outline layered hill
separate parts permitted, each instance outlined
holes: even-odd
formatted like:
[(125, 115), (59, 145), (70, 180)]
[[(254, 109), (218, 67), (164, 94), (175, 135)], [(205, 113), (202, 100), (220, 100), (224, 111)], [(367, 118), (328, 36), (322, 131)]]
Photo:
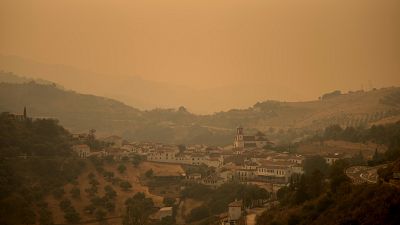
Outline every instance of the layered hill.
[(315, 129), (320, 129), (332, 124), (339, 124), (343, 126), (353, 126), (368, 125), (392, 118), (400, 116), (400, 88), (391, 87), (389, 88), (376, 89), (369, 91), (358, 91), (342, 94), (339, 92), (334, 92), (319, 100), (304, 102), (289, 102), (267, 101), (259, 103), (245, 110), (232, 110), (215, 114), (210, 119), (215, 126), (230, 126), (236, 122), (239, 122), (249, 127), (265, 130), (270, 127), (292, 129), (304, 128)]
[[(162, 82), (159, 82), (145, 79), (135, 74), (109, 74), (97, 73), (65, 65), (51, 64), (42, 63), (37, 61), (16, 56), (7, 56), (0, 54), (0, 70), (11, 71), (19, 75), (55, 82), (80, 93), (87, 93), (119, 100), (138, 109), (147, 110), (158, 107), (165, 108), (171, 107), (176, 108), (183, 105), (193, 112), (205, 114), (238, 107), (243, 108), (247, 107), (255, 102), (263, 99), (259, 93), (273, 95), (279, 93), (280, 87), (271, 87), (267, 89), (261, 84), (257, 86), (240, 84), (236, 85), (226, 85), (218, 87), (210, 87), (202, 89)], [(294, 95), (299, 95), (299, 93), (290, 93)]]
[(37, 81), (7, 73), (1, 73), (0, 79), (0, 111), (8, 111), (14, 113), (21, 113), (24, 106), (28, 108), (28, 114), (33, 117), (47, 117), (60, 119), (61, 124), (73, 132), (83, 132), (93, 128), (97, 130), (99, 135), (107, 135), (116, 134), (131, 140), (144, 141), (156, 141), (174, 143), (186, 143), (231, 144), (236, 126), (240, 125), (244, 127), (249, 134), (258, 130), (265, 132), (272, 139), (286, 137), (289, 141), (300, 138), (332, 124), (339, 124), (343, 126), (368, 126), (374, 124), (393, 122), (400, 119), (400, 89), (395, 87), (353, 92), (342, 94), (338, 91), (324, 95), (320, 100), (305, 102), (286, 102), (270, 101), (260, 102), (246, 109), (234, 109), (209, 115), (197, 115), (189, 112), (183, 107), (176, 109), (155, 109), (147, 111), (143, 111), (112, 99), (69, 91), (56, 84), (46, 81)]
[(130, 122), (139, 121), (141, 117), (141, 112), (120, 102), (105, 98), (89, 95), (81, 94), (71, 91), (66, 91), (58, 88), (54, 85), (39, 84), (33, 81), (20, 84), (0, 83), (0, 111), (6, 111), (14, 113), (21, 113), (24, 106), (28, 108), (28, 116), (43, 118), (54, 118), (59, 120), (65, 126), (72, 131), (85, 131), (93, 127), (105, 132), (111, 132), (119, 130)]

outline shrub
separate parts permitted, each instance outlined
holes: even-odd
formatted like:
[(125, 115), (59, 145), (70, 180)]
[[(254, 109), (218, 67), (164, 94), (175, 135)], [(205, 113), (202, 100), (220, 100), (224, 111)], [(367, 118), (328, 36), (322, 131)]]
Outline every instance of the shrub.
[(60, 201), (59, 205), (62, 210), (65, 211), (72, 207), (71, 201), (69, 199), (65, 199), (61, 201)]
[(91, 203), (95, 206), (103, 206), (105, 201), (104, 200), (104, 199), (98, 196), (96, 196), (90, 199)]
[(118, 167), (118, 170), (121, 174), (125, 172), (126, 170), (126, 168), (124, 164), (120, 164)]
[(143, 159), (142, 158), (140, 155), (134, 155), (132, 159), (132, 164), (136, 167), (141, 163)]
[(104, 207), (106, 208), (108, 212), (112, 212), (115, 211), (115, 203), (113, 202), (108, 201), (106, 202)]
[(131, 189), (132, 187), (132, 185), (127, 181), (123, 181), (121, 182), (120, 183), (120, 187), (125, 191), (127, 191)]
[(96, 209), (95, 215), (97, 220), (103, 220), (105, 217), (107, 213), (104, 211), (100, 209), (98, 209), (97, 211)]
[(80, 198), (80, 189), (77, 187), (73, 187), (70, 192), (71, 196), (74, 198)]
[(61, 187), (59, 188), (57, 188), (53, 190), (53, 195), (56, 199), (60, 199), (65, 193), (64, 189)]
[(105, 192), (105, 196), (110, 199), (112, 199), (116, 197), (117, 195), (117, 194), (113, 188), (109, 185), (108, 185), (104, 187)]
[(81, 219), (79, 213), (72, 207), (68, 209), (65, 213), (64, 217), (68, 223), (74, 223), (72, 224), (80, 222)]
[(154, 175), (154, 171), (151, 169), (150, 169), (145, 172), (145, 176), (148, 178), (150, 178)]

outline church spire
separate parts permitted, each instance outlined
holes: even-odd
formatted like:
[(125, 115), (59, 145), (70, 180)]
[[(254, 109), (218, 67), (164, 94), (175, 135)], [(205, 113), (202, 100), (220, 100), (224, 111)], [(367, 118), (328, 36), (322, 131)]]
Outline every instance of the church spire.
[(24, 119), (28, 119), (27, 118), (26, 106), (24, 106), (24, 112), (23, 113)]

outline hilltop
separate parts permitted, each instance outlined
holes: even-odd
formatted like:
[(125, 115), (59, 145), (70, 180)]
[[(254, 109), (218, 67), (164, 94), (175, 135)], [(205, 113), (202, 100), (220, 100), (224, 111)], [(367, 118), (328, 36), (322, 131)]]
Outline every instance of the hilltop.
[(266, 130), (270, 127), (293, 129), (299, 128), (320, 129), (333, 124), (339, 124), (343, 126), (350, 126), (369, 125), (372, 123), (376, 123), (390, 117), (398, 117), (400, 114), (400, 88), (392, 87), (390, 88), (374, 89), (370, 91), (358, 91), (342, 94), (339, 92), (332, 92), (325, 95), (329, 97), (322, 97), (318, 100), (305, 102), (288, 102), (270, 101), (260, 102), (245, 110), (231, 110), (227, 112), (223, 112), (213, 115), (214, 121), (221, 126), (226, 126), (234, 121), (239, 121), (248, 126), (262, 130)]
[(367, 126), (394, 122), (400, 120), (400, 88), (395, 87), (376, 89), (369, 91), (358, 91), (346, 93), (334, 92), (323, 95), (319, 100), (304, 102), (289, 102), (269, 101), (259, 102), (246, 109), (237, 109), (206, 115), (197, 115), (190, 112), (184, 107), (176, 109), (156, 109), (144, 111), (116, 100), (67, 90), (60, 85), (47, 81), (40, 81), (19, 77), (13, 74), (2, 73), (0, 77), (0, 111), (8, 111), (14, 113), (20, 113), (25, 105), (28, 109), (28, 113), (34, 117), (57, 118), (61, 124), (72, 132), (84, 132), (92, 128), (96, 129), (100, 135), (116, 134), (128, 139), (142, 141), (156, 141), (168, 143), (183, 143), (230, 144), (236, 128), (239, 124), (246, 128), (246, 132), (251, 133), (259, 130), (266, 133), (269, 138), (276, 141), (291, 141), (304, 137), (333, 124), (338, 124), (342, 126)]
[(54, 85), (40, 84), (32, 81), (28, 83), (0, 83), (0, 111), (4, 112), (21, 113), (24, 106), (28, 108), (29, 116), (43, 118), (57, 118), (66, 127), (72, 131), (85, 131), (92, 127), (101, 131), (106, 132), (105, 127), (107, 127), (107, 132), (113, 132), (113, 129), (119, 130), (127, 123), (140, 120), (141, 115), (140, 111), (115, 100), (105, 98), (91, 95), (81, 94), (72, 91), (68, 91), (60, 89)]

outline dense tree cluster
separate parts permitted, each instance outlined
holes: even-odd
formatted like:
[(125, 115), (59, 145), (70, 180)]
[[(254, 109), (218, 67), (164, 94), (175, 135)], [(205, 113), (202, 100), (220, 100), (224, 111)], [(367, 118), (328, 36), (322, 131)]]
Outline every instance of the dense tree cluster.
[(200, 165), (182, 165), (183, 169), (184, 169), (186, 174), (191, 174), (196, 173), (201, 174), (202, 177), (206, 177), (210, 175), (215, 173), (215, 168), (207, 166), (208, 165), (202, 164)]
[(349, 186), (346, 190), (339, 193), (326, 192), (319, 197), (305, 202), (302, 204), (294, 206), (280, 206), (272, 209), (262, 214), (257, 220), (257, 225), (283, 225), (287, 224), (292, 225), (383, 225), (396, 225), (400, 220), (400, 215), (398, 212), (400, 209), (400, 192), (398, 188), (390, 186), (386, 184), (376, 185), (365, 185), (356, 186)]
[(34, 220), (38, 219), (33, 210), (36, 208), (42, 211), (38, 218), (50, 218), (48, 210), (42, 207), (44, 196), (51, 194), (57, 199), (61, 199), (65, 194), (63, 187), (66, 183), (74, 181), (81, 172), (85, 164), (77, 159), (69, 159), (54, 157), (46, 158), (36, 157), (34, 158), (21, 159), (9, 158), (4, 158), (0, 159), (0, 205), (2, 206), (0, 210), (5, 210), (1, 213), (0, 224), (22, 224), (14, 221), (20, 221), (22, 217), (16, 214), (14, 210), (20, 212)]
[(134, 197), (129, 198), (125, 201), (126, 211), (123, 220), (123, 225), (129, 225), (148, 224), (150, 215), (155, 212), (154, 204), (151, 198), (146, 198), (144, 193), (138, 193), (133, 196)]
[(60, 126), (56, 120), (48, 119), (37, 119), (33, 120), (29, 118), (22, 120), (14, 119), (9, 113), (0, 113), (0, 156), (13, 157), (23, 154), (39, 156), (64, 156), (70, 153), (71, 145), (70, 147), (71, 136), (67, 130)]
[(319, 141), (323, 142), (325, 140), (342, 140), (354, 142), (364, 142), (371, 141), (378, 144), (382, 144), (388, 146), (388, 150), (387, 151), (381, 160), (388, 160), (392, 161), (400, 157), (400, 121), (392, 124), (382, 125), (374, 125), (369, 128), (359, 127), (349, 127), (343, 128), (338, 125), (332, 125), (326, 128), (322, 134), (323, 135), (316, 135), (309, 140), (314, 141)]
[[(305, 174), (299, 177), (292, 177), (290, 185), (279, 190), (277, 194), (280, 205), (262, 214), (258, 219), (258, 225), (281, 224), (351, 224), (397, 224), (400, 218), (396, 212), (399, 208), (400, 202), (400, 190), (386, 184), (354, 186), (350, 184), (349, 179), (343, 172), (350, 164), (362, 165), (365, 161), (361, 153), (348, 160), (338, 160), (331, 167), (327, 166), (323, 158), (317, 156), (307, 158), (304, 162), (304, 168)], [(389, 161), (394, 161), (400, 157), (400, 122), (392, 124), (373, 126), (369, 128), (359, 127), (351, 127), (343, 128), (338, 125), (333, 125), (326, 128), (322, 134), (312, 137), (311, 141), (342, 140), (354, 142), (365, 142), (369, 141), (388, 146), (388, 150), (383, 154), (376, 151), (369, 164), (374, 165)], [(392, 178), (394, 164), (379, 171), (381, 178), (386, 181)]]
[[(42, 119), (32, 120), (28, 118), (24, 120), (16, 119), (5, 112), (0, 115), (0, 207), (0, 224), (10, 225), (15, 224), (32, 224), (38, 221), (41, 224), (52, 224), (52, 216), (44, 200), (44, 196), (52, 194), (58, 199), (62, 199), (65, 194), (63, 187), (68, 182), (73, 183), (85, 167), (85, 162), (79, 159), (72, 157), (70, 153), (71, 136), (65, 129), (58, 125), (57, 121), (49, 119)], [(76, 221), (77, 217), (74, 210), (70, 207), (66, 209), (66, 217), (72, 221)], [(78, 195), (75, 189), (73, 196), (77, 197)]]
[(332, 125), (325, 128), (324, 132), (320, 138), (325, 139), (341, 140), (345, 140), (354, 142), (358, 142), (373, 141), (379, 144), (393, 144), (393, 142), (397, 142), (400, 135), (400, 120), (399, 122), (390, 124), (382, 125), (374, 125), (369, 128), (359, 127), (349, 127), (343, 128), (338, 125)]
[(348, 164), (346, 161), (342, 160), (337, 161), (330, 168), (326, 163), (324, 159), (322, 162), (321, 157), (310, 157), (304, 161), (305, 174), (298, 176), (299, 175), (292, 176), (289, 186), (281, 188), (277, 193), (278, 200), (280, 201), (281, 205), (295, 206), (303, 203), (306, 201), (318, 198), (322, 194), (328, 192), (336, 193), (341, 190), (347, 188), (350, 184), (349, 178), (345, 175), (344, 171)]

